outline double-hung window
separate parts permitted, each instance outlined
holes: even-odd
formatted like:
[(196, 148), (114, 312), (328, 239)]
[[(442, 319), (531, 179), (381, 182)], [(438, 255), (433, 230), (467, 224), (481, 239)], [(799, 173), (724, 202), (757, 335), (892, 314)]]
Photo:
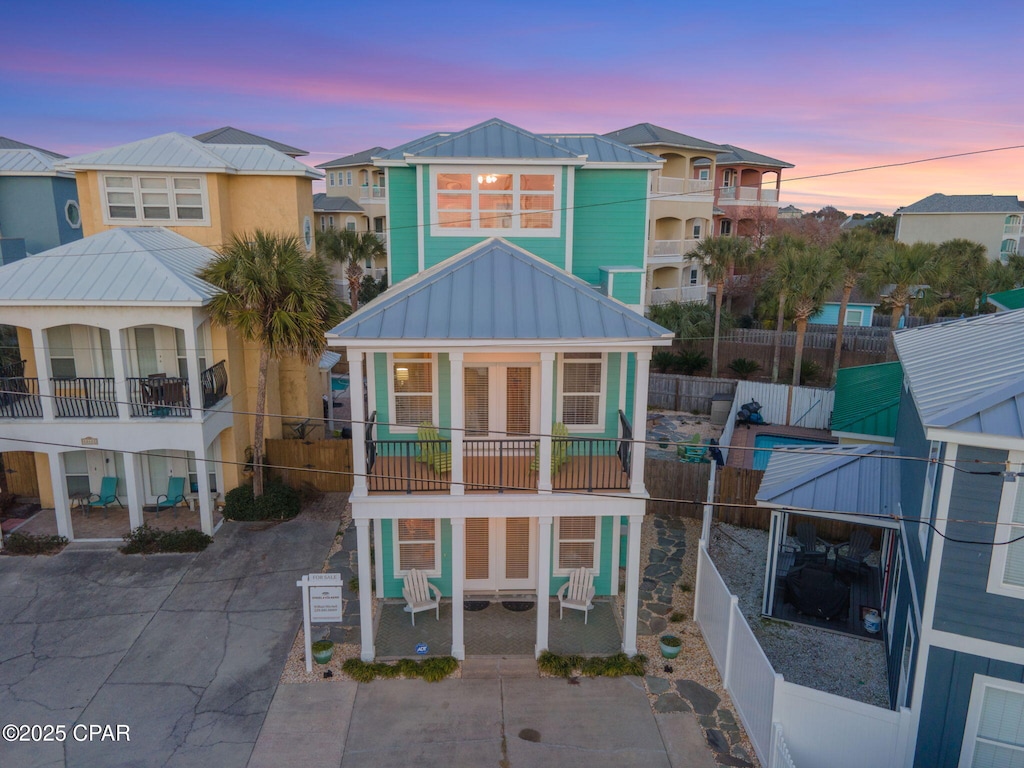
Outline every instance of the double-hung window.
[[(1024, 598), (1024, 539), (1009, 544), (992, 547), (992, 556), (988, 584), (988, 592), (1020, 598)], [(1024, 536), (1024, 482), (1019, 480), (1014, 483), (1004, 483), (995, 533), (995, 542), (1007, 542)], [(1020, 467), (1021, 455), (1011, 456), (1011, 464)]]
[(560, 175), (556, 169), (532, 169), (528, 170), (443, 168), (432, 170), (431, 181), (436, 208), (430, 234), (437, 236), (451, 236), (467, 234), (537, 236), (558, 236), (560, 224), (556, 209), (560, 188)]
[(596, 430), (602, 428), (604, 423), (603, 389), (605, 362), (604, 354), (597, 352), (581, 352), (577, 353), (564, 353), (562, 357), (562, 368), (560, 408), (560, 421), (568, 427), (577, 429), (590, 427)]
[(599, 525), (597, 517), (590, 516), (586, 517), (562, 517), (558, 519), (556, 545), (556, 572), (564, 574), (577, 568), (583, 567), (596, 570), (599, 565), (598, 555), (599, 549)]
[(330, 173), (329, 171), (329, 186), (333, 187), (334, 185), (335, 187), (335, 174), (332, 170)]
[(1024, 685), (987, 676), (975, 675), (965, 728), (959, 765), (972, 768), (1001, 768), (1024, 765)]
[(108, 174), (100, 177), (105, 204), (104, 209), (105, 222), (113, 224), (150, 223), (205, 225), (209, 223), (205, 184), (202, 176), (139, 175), (120, 175)]
[(391, 378), (394, 408), (392, 420), (397, 427), (414, 428), (423, 422), (434, 423), (435, 404), (434, 367), (430, 353), (395, 353), (391, 360)]
[(424, 571), (428, 575), (440, 575), (439, 521), (432, 519), (396, 519), (394, 523), (394, 536), (396, 575), (403, 576), (413, 569)]

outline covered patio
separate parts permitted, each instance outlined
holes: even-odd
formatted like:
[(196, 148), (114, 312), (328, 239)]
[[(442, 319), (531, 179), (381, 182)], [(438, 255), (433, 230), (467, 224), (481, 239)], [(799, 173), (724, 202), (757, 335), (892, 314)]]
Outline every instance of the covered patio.
[[(87, 511), (77, 506), (70, 511), (72, 528), (76, 540), (86, 539), (99, 540), (118, 540), (131, 531), (128, 509), (112, 506), (105, 510), (101, 508)], [(147, 506), (143, 516), (145, 524), (161, 530), (182, 529), (201, 529), (200, 513), (184, 507), (173, 510), (162, 510), (158, 518)], [(58, 535), (58, 530), (55, 512), (51, 509), (43, 509), (36, 512), (24, 522), (9, 530), (5, 527), (5, 533), (17, 532), (36, 535)], [(215, 530), (224, 519), (219, 511), (214, 513), (213, 525)]]

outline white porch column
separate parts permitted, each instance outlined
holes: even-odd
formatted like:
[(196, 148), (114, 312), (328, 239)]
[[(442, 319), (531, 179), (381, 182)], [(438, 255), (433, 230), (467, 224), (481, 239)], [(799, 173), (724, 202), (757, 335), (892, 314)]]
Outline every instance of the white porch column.
[[(194, 420), (201, 421), (203, 417), (204, 395), (202, 384), (202, 373), (199, 369), (198, 338), (198, 329), (193, 322), (192, 327), (183, 329), (185, 340), (191, 414)], [(200, 482), (200, 492), (202, 492), (202, 486)]]
[(648, 348), (635, 352), (636, 363), (635, 370), (633, 420), (632, 426), (634, 443), (632, 449), (630, 489), (630, 493), (643, 495), (646, 491), (644, 483), (644, 468), (646, 448), (646, 432), (649, 368), (652, 351)]
[(360, 626), (361, 634), (361, 652), (360, 656), (363, 661), (372, 661), (375, 657), (373, 625), (373, 593), (371, 587), (372, 582), (370, 558), (370, 552), (369, 519), (357, 518), (355, 522), (357, 534), (357, 548), (358, 578), (361, 586), (359, 593)]
[[(211, 466), (207, 464), (206, 458), (209, 454), (210, 446), (201, 446), (199, 451), (195, 452), (197, 476), (198, 507), (202, 531), (208, 535), (213, 535), (213, 507), (209, 477), (209, 473)], [(189, 369), (191, 379), (192, 368), (191, 363)], [(194, 409), (193, 414), (198, 413)]]
[[(539, 528), (538, 537), (537, 577), (537, 632), (535, 650), (535, 654), (538, 658), (542, 652), (548, 649), (551, 559), (552, 533), (553, 518), (549, 516), (538, 517)], [(546, 463), (550, 466), (550, 460)]]
[(126, 361), (127, 347), (120, 328), (107, 326), (106, 329), (111, 339), (111, 358), (113, 369), (105, 374), (114, 378), (115, 395), (117, 403), (116, 407), (119, 420), (126, 421), (130, 419), (132, 410), (127, 383), (127, 368)]
[(552, 488), (551, 475), (551, 435), (554, 422), (553, 394), (554, 382), (554, 368), (555, 352), (541, 352), (540, 401), (540, 439), (538, 461), (538, 489), (540, 493), (550, 493)]
[(464, 621), (465, 538), (465, 518), (454, 518), (450, 520), (452, 531), (451, 543), (452, 549), (452, 649), (451, 654), (455, 659), (465, 660)]
[(134, 529), (143, 525), (144, 521), (144, 493), (143, 476), (141, 466), (141, 457), (136, 453), (123, 453), (125, 473), (126, 499), (129, 512), (130, 527)]
[(58, 535), (73, 540), (73, 529), (71, 521), (70, 505), (63, 459), (61, 453), (48, 453), (50, 470)]
[[(464, 429), (465, 424), (464, 387), (464, 370), (463, 365), (464, 355), (463, 351), (454, 351), (449, 353), (450, 369), (450, 408), (452, 464), (450, 494), (455, 495), (464, 495)], [(461, 608), (459, 621), (461, 625)]]
[[(36, 372), (40, 397), (42, 415), (45, 421), (53, 421), (55, 417), (55, 402), (53, 396), (53, 387), (50, 375), (49, 346), (43, 330), (33, 327), (31, 331), (36, 363)], [(56, 495), (63, 495), (66, 503), (66, 485), (63, 491)], [(56, 475), (54, 475), (54, 487), (56, 490)], [(51, 470), (53, 457), (51, 455)], [(68, 535), (64, 532), (59, 535)]]
[[(359, 351), (349, 351), (352, 444), (353, 468), (354, 474), (352, 496), (367, 496), (366, 461), (366, 447), (364, 439), (366, 431), (364, 403), (363, 354)], [(370, 583), (368, 573), (366, 583)], [(367, 542), (367, 558), (369, 551)]]
[(643, 514), (629, 515), (629, 523), (627, 545), (627, 562), (626, 587), (624, 601), (625, 613), (623, 631), (623, 652), (630, 655), (637, 654), (637, 630), (638, 596), (641, 548), (640, 543)]

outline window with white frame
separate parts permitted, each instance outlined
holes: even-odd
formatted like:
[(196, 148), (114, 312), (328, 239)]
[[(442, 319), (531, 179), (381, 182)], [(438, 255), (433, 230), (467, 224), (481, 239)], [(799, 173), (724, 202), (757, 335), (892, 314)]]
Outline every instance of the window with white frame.
[(723, 172), (723, 187), (730, 187), (734, 186), (735, 182), (735, 171), (728, 169)]
[(332, 170), (330, 173), (329, 171), (329, 186), (333, 187), (334, 185), (335, 187), (335, 174)]
[(353, 175), (352, 171), (347, 171), (346, 174), (346, 186), (352, 186), (353, 182)]
[(981, 675), (975, 675), (964, 732), (964, 736), (959, 765), (972, 768), (1013, 768), (1024, 764), (1024, 684)]
[(391, 360), (394, 415), (392, 420), (396, 426), (415, 428), (424, 421), (434, 423), (434, 378), (433, 361), (430, 353), (394, 353)]
[(88, 458), (86, 451), (70, 451), (63, 454), (67, 490), (70, 497), (90, 493)]
[(731, 235), (732, 231), (732, 224), (731, 220), (723, 219), (720, 223), (720, 234), (724, 236)]
[(104, 216), (106, 223), (129, 223), (133, 222), (208, 225), (208, 207), (206, 198), (205, 179), (201, 176), (180, 176), (140, 174), (124, 175), (105, 174), (100, 179), (105, 202)]
[(700, 239), (701, 237), (702, 227), (701, 222), (697, 221), (698, 222), (694, 222), (692, 229), (692, 239)]
[(698, 284), (698, 278), (699, 274), (697, 268), (691, 268), (689, 276), (689, 285), (693, 286)]
[(346, 217), (346, 222), (345, 226), (346, 230), (353, 232), (356, 231), (356, 222), (354, 217), (348, 216), (350, 217)]
[(555, 211), (560, 185), (560, 174), (554, 169), (533, 169), (527, 170), (442, 168), (431, 170), (431, 182), (436, 210), (431, 228), (432, 235), (462, 235), (468, 233), (531, 236), (558, 236), (559, 218)]
[(931, 513), (936, 481), (938, 474), (938, 461), (941, 451), (941, 443), (933, 440), (930, 445), (929, 456), (920, 514), (921, 521), (918, 525), (918, 531), (922, 557), (927, 555), (928, 538), (930, 527), (925, 522), (931, 522)]
[[(1019, 479), (1014, 483), (1004, 483), (994, 540), (998, 542), (1014, 542), (1009, 544), (993, 547), (988, 584), (989, 592), (1020, 598), (1024, 598), (1024, 540), (1012, 541), (1024, 536), (1024, 481)], [(1019, 466), (1019, 455), (1012, 462)]]
[(599, 566), (599, 518), (592, 516), (586, 517), (558, 517), (555, 559), (557, 573), (565, 573), (581, 567), (597, 570)]
[(395, 567), (396, 575), (402, 576), (414, 569), (435, 575), (440, 575), (440, 564), (439, 525), (436, 519), (396, 519), (394, 523)]
[(604, 374), (605, 358), (602, 353), (580, 352), (582, 353), (563, 353), (562, 360), (561, 395), (560, 402), (560, 421), (570, 427), (585, 427), (602, 428), (604, 420), (603, 416)]

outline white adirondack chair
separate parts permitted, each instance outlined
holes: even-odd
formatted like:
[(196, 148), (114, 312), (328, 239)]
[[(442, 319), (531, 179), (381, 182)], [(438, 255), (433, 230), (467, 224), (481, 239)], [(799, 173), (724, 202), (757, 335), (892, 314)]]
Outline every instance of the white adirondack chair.
[(585, 567), (574, 569), (570, 574), (568, 581), (560, 587), (557, 593), (560, 609), (560, 621), (563, 614), (563, 609), (568, 608), (585, 611), (585, 625), (590, 611), (593, 607), (592, 601), (595, 595), (595, 588), (593, 584), (593, 573)]
[(433, 608), (439, 621), (439, 607), (441, 596), (440, 590), (434, 585), (430, 584), (423, 572), (412, 568), (405, 577), (402, 594), (408, 605), (403, 609), (411, 613), (412, 623), (415, 627), (415, 613)]

